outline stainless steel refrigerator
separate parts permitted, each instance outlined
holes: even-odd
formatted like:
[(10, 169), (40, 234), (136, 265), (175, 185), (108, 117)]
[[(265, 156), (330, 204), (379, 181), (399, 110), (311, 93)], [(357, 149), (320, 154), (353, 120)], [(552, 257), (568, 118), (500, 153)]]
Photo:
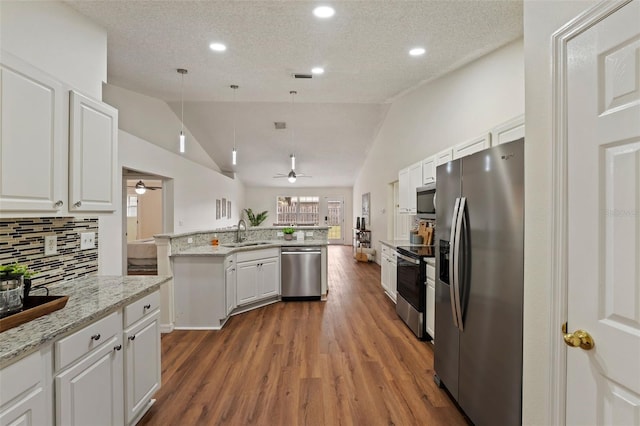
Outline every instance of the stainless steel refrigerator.
[(436, 250), (435, 367), (435, 380), (444, 386), (475, 425), (521, 425), (522, 399), (522, 348), (524, 245), (524, 138), (513, 142), (496, 146), (437, 167)]

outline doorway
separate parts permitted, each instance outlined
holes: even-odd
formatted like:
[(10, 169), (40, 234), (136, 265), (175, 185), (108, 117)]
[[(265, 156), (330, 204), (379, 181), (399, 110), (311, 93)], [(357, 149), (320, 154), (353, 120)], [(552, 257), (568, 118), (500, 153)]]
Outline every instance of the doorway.
[(123, 250), (124, 256), (123, 263), (126, 275), (157, 275), (157, 251), (153, 235), (164, 233), (164, 179), (160, 176), (124, 169), (123, 174), (123, 228), (124, 232), (123, 241), (124, 246)]
[(325, 197), (324, 215), (325, 223), (329, 227), (328, 234), (328, 240), (329, 244), (344, 244), (344, 197)]

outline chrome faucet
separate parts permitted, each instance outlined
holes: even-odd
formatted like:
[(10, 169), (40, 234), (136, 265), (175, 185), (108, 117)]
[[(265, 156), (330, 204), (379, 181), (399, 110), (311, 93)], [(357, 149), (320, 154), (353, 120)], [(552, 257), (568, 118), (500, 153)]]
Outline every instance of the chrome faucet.
[[(244, 219), (240, 219), (237, 226), (236, 241), (237, 242), (243, 242), (246, 238), (246, 223)], [(244, 233), (241, 237), (240, 230), (240, 226), (243, 225), (243, 231)]]

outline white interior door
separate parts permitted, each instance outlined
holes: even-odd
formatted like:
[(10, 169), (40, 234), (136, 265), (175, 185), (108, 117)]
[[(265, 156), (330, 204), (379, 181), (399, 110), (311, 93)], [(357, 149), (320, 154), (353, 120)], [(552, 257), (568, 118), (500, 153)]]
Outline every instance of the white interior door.
[(567, 43), (567, 58), (568, 188), (568, 317), (568, 331), (585, 330), (593, 337), (595, 345), (590, 351), (574, 347), (567, 347), (567, 393), (566, 424), (639, 425), (640, 419), (640, 1), (635, 0), (585, 30)]

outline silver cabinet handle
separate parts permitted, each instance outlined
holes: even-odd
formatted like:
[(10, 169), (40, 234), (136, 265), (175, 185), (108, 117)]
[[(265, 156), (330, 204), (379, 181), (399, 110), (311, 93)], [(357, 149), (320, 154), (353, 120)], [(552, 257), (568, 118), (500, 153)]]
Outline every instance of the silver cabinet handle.
[(73, 204), (75, 205), (73, 206), (77, 207), (81, 207), (82, 203), (83, 202), (79, 201)]
[(120, 351), (122, 349), (122, 345), (120, 344), (118, 344), (118, 345), (114, 347), (115, 352), (116, 351)]
[(62, 200), (58, 200), (54, 205), (54, 207), (58, 208), (62, 207), (64, 203), (63, 202)]
[(101, 337), (102, 336), (98, 333), (91, 336), (92, 341), (93, 340), (98, 341)]
[(133, 341), (135, 340), (136, 336), (137, 335), (133, 335), (131, 336), (130, 337), (129, 335), (128, 340)]
[(150, 309), (151, 307), (151, 305), (149, 304), (145, 304), (143, 308), (146, 310)]

